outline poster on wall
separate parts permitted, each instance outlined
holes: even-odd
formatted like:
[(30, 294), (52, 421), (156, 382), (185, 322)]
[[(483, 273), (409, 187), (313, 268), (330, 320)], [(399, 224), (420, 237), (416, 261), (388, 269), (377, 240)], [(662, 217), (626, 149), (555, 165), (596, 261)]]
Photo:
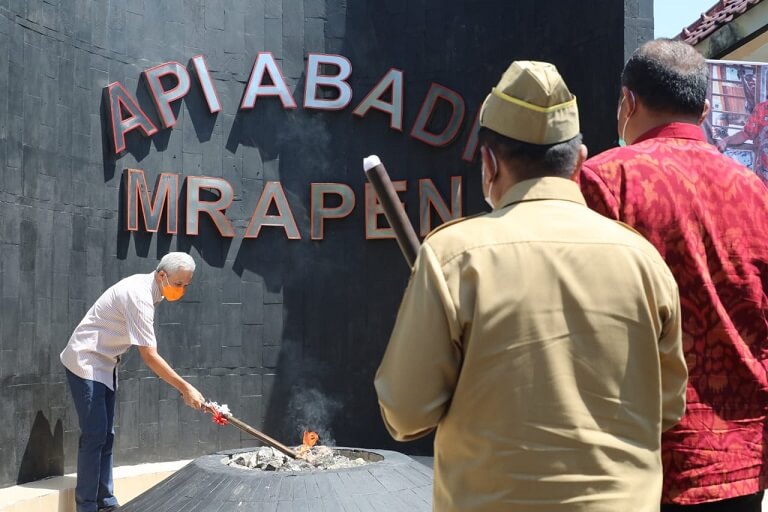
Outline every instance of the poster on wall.
[(768, 182), (768, 63), (755, 63), (732, 61), (708, 61), (709, 71), (709, 86), (707, 96), (712, 107), (703, 127), (706, 135), (710, 142), (716, 145), (720, 151), (756, 172), (764, 181)]

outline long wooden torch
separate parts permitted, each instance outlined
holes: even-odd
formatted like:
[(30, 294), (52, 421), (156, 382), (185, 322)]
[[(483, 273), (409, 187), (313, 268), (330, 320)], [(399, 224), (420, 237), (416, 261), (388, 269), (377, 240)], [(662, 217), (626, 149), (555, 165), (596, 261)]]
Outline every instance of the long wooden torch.
[(393, 230), (397, 241), (408, 265), (413, 268), (420, 245), (418, 238), (386, 170), (379, 157), (374, 154), (364, 159), (364, 171), (375, 192), (382, 207), (386, 218)]
[(267, 445), (281, 452), (292, 459), (296, 459), (297, 455), (292, 449), (233, 416), (226, 405), (221, 406), (214, 402), (206, 402), (204, 406), (213, 416), (213, 421), (218, 424), (222, 425), (231, 424), (241, 430), (251, 435)]

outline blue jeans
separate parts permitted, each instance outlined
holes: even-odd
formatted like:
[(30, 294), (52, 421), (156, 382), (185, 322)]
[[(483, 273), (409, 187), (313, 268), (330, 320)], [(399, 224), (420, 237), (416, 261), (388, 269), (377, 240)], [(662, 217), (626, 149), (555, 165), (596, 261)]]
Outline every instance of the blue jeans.
[(77, 512), (95, 512), (99, 509), (119, 504), (113, 493), (112, 460), (112, 451), (114, 436), (113, 422), (115, 407), (115, 393), (102, 383), (80, 378), (67, 369), (66, 374), (78, 416), (81, 434), (79, 440), (77, 467), (77, 482), (75, 492)]

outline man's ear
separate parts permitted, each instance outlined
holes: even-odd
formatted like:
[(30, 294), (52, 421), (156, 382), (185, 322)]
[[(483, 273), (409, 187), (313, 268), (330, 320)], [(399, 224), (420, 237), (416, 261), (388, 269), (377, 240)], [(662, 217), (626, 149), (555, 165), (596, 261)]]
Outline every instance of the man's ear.
[(704, 109), (703, 110), (698, 122), (699, 125), (703, 124), (711, 109), (711, 107), (710, 103), (708, 99), (705, 99)]
[(481, 159), (481, 165), (486, 169), (485, 175), (485, 179), (489, 181), (493, 181), (496, 172), (499, 172), (495, 167), (493, 158), (489, 149), (487, 145), (482, 145), (480, 149)]
[(588, 148), (583, 144), (581, 144), (579, 150), (575, 164), (574, 168), (571, 174), (571, 177), (574, 178), (578, 175), (588, 155)]

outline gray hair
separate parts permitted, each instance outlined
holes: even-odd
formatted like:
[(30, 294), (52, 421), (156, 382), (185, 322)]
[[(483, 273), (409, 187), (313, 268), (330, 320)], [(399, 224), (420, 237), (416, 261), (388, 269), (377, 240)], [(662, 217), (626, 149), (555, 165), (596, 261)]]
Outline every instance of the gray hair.
[(181, 252), (172, 252), (165, 255), (158, 264), (156, 271), (164, 270), (168, 274), (174, 273), (180, 270), (194, 272), (196, 265), (194, 260), (189, 254)]

